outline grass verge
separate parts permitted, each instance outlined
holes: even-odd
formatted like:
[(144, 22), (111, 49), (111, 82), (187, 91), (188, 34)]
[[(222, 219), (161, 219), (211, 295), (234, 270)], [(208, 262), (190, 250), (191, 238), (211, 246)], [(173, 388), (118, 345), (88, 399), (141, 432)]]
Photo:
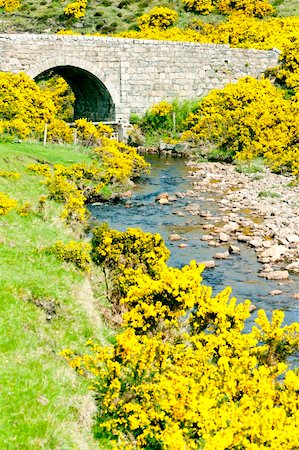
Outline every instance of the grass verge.
[[(15, 209), (6, 216), (0, 216), (0, 300), (1, 304), (0, 335), (1, 362), (0, 367), (0, 445), (0, 449), (108, 449), (109, 444), (95, 442), (91, 431), (92, 419), (95, 409), (93, 398), (87, 392), (87, 381), (76, 376), (59, 355), (59, 351), (65, 348), (83, 349), (86, 340), (92, 336), (104, 341), (104, 331), (99, 319), (95, 320), (97, 304), (93, 297), (88, 278), (76, 270), (74, 266), (61, 263), (52, 255), (45, 253), (43, 249), (51, 245), (57, 240), (71, 240), (75, 237), (59, 218), (61, 205), (48, 200), (43, 214), (30, 213), (22, 218)], [(44, 147), (38, 144), (0, 144), (0, 169), (8, 171), (16, 171), (21, 175), (18, 181), (0, 176), (0, 192), (4, 192), (21, 203), (28, 201), (33, 207), (37, 206), (40, 195), (46, 194), (46, 188), (42, 183), (42, 177), (27, 171), (25, 167), (36, 159), (54, 163), (72, 163), (90, 160), (87, 151), (82, 152), (73, 147), (51, 146)]]

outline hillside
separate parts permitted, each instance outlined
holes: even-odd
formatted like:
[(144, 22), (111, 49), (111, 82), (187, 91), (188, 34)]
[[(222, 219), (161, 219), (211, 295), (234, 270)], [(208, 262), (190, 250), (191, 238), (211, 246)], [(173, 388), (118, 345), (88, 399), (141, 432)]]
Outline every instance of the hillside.
[[(0, 22), (0, 33), (15, 33), (33, 32), (40, 33), (44, 32), (49, 33), (55, 33), (62, 29), (71, 29), (83, 33), (90, 33), (99, 32), (103, 34), (108, 34), (136, 28), (137, 24), (137, 18), (145, 12), (149, 11), (153, 6), (161, 5), (161, 2), (154, 0), (144, 0), (140, 2), (136, 0), (102, 0), (100, 3), (95, 0), (90, 0), (88, 3), (85, 17), (78, 19), (67, 17), (64, 13), (65, 6), (71, 2), (67, 0), (21, 0), (21, 6), (16, 12), (6, 12), (2, 11)], [(201, 15), (191, 12), (187, 12), (182, 2), (176, 2), (172, 0), (165, 0), (162, 5), (176, 10), (179, 14), (179, 20), (178, 25), (182, 27), (190, 26), (194, 20), (199, 18), (206, 22), (218, 22), (223, 20), (223, 16), (215, 14)], [(298, 0), (274, 0), (272, 3), (276, 8), (278, 16), (282, 17), (295, 15), (299, 15), (299, 4)]]

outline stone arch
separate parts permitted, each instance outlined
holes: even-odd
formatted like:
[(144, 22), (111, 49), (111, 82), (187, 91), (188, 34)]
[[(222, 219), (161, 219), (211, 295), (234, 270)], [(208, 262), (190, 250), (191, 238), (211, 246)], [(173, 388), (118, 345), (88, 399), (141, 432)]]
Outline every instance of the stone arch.
[(95, 122), (102, 121), (111, 121), (115, 120), (116, 110), (119, 104), (119, 95), (115, 88), (111, 84), (103, 72), (95, 67), (91, 63), (74, 58), (64, 57), (58, 57), (42, 61), (29, 69), (28, 74), (35, 79), (43, 78), (51, 74), (57, 74), (65, 79), (72, 89), (75, 95), (76, 99), (74, 107), (74, 119), (85, 117)]

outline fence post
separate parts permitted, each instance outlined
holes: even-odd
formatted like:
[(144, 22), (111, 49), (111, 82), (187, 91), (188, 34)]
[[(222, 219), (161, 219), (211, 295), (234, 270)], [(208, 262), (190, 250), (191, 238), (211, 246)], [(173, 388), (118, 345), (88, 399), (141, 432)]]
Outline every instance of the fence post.
[(46, 145), (47, 139), (48, 124), (46, 123), (45, 122), (44, 135), (43, 145)]
[(74, 145), (78, 144), (77, 143), (77, 128), (74, 128)]

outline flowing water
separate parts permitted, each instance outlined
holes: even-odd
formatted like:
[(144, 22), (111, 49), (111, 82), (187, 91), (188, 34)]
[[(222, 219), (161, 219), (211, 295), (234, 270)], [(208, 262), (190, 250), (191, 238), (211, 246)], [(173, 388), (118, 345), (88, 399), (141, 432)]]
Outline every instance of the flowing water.
[[(169, 205), (161, 205), (155, 202), (156, 196), (163, 192), (173, 193), (178, 192), (185, 192), (192, 187), (188, 180), (188, 170), (183, 159), (151, 155), (146, 158), (152, 165), (151, 175), (141, 184), (135, 186), (132, 191), (133, 194), (129, 204), (125, 201), (118, 203), (104, 203), (100, 205), (91, 205), (90, 210), (94, 218), (101, 222), (108, 222), (110, 227), (123, 231), (129, 227), (138, 227), (145, 231), (161, 234), (171, 252), (169, 264), (176, 267), (181, 267), (194, 259), (198, 262), (211, 259), (216, 252), (226, 251), (228, 247), (224, 245), (216, 249), (201, 240), (202, 235), (208, 232), (202, 228), (206, 220), (202, 217), (190, 215), (182, 209), (189, 203), (199, 203), (203, 209), (211, 211), (217, 217), (218, 211), (216, 202), (204, 201), (186, 197), (180, 198), (175, 202)], [(238, 243), (241, 250), (240, 255), (233, 255), (227, 260), (217, 260), (215, 268), (205, 270), (203, 274), (203, 283), (212, 286), (215, 294), (228, 285), (232, 287), (234, 296), (239, 300), (244, 300), (248, 298), (259, 308), (264, 308), (268, 316), (273, 309), (282, 309), (285, 313), (285, 323), (299, 321), (299, 301), (292, 298), (293, 292), (299, 292), (299, 276), (292, 276), (290, 281), (285, 282), (281, 285), (257, 276), (260, 267), (254, 251), (246, 246)], [(178, 248), (179, 242), (171, 242), (168, 238), (171, 233), (178, 233), (186, 239), (187, 248)], [(283, 291), (281, 295), (270, 296), (269, 291), (279, 289)], [(179, 217), (174, 213), (180, 209), (186, 217)], [(255, 311), (252, 315), (252, 321), (256, 316)]]

